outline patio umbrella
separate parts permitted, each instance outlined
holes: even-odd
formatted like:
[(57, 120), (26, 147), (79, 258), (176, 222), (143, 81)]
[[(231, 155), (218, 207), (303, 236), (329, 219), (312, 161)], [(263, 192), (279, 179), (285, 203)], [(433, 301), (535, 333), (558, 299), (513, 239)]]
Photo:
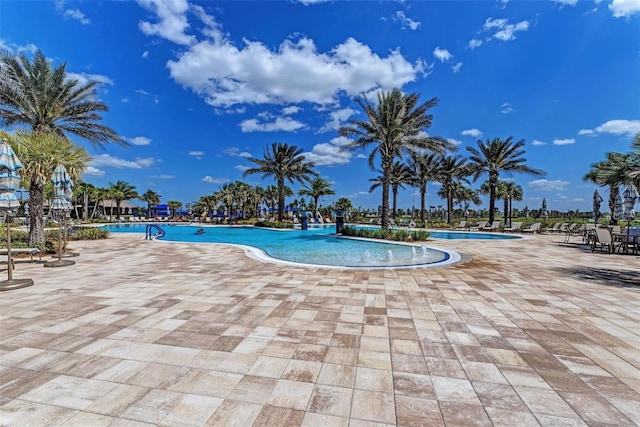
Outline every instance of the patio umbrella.
[(614, 205), (613, 215), (612, 215), (615, 220), (619, 220), (623, 218), (624, 212), (624, 207), (622, 198), (620, 194), (618, 194), (615, 200)]
[(66, 221), (66, 215), (72, 208), (70, 201), (72, 194), (73, 183), (66, 169), (63, 165), (58, 165), (55, 170), (51, 179), (54, 185), (54, 199), (50, 208), (58, 213), (59, 236), (58, 259), (54, 261), (49, 261), (44, 264), (45, 267), (61, 267), (75, 264), (75, 262), (70, 260), (62, 260), (62, 255), (66, 241), (66, 223), (65, 226), (65, 244), (62, 241), (62, 233), (63, 221)]
[(23, 288), (34, 285), (32, 279), (13, 279), (12, 275), (13, 269), (11, 251), (11, 217), (20, 205), (19, 201), (15, 195), (15, 191), (20, 187), (21, 178), (18, 172), (23, 169), (23, 165), (15, 155), (14, 151), (4, 138), (0, 142), (0, 212), (5, 213), (5, 222), (7, 226), (7, 264), (8, 280), (0, 282), (0, 291)]
[(596, 225), (601, 215), (600, 210), (600, 206), (603, 199), (599, 194), (598, 190), (594, 190), (593, 201), (593, 215)]

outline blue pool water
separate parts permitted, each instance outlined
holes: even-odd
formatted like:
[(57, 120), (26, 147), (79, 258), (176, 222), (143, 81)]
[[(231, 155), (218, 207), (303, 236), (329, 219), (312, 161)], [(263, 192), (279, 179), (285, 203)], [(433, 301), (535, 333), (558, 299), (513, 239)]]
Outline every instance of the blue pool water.
[[(250, 227), (234, 226), (216, 226), (204, 227), (205, 233), (195, 234), (200, 225), (160, 225), (166, 233), (162, 240), (185, 242), (203, 242), (237, 244), (260, 249), (269, 256), (281, 260), (296, 263), (330, 266), (374, 268), (432, 266), (449, 264), (460, 259), (459, 255), (452, 251), (439, 250), (420, 245), (410, 245), (343, 238), (333, 235), (336, 226), (312, 227), (307, 230), (274, 230)], [(102, 227), (112, 232), (145, 233), (146, 224), (116, 224)]]

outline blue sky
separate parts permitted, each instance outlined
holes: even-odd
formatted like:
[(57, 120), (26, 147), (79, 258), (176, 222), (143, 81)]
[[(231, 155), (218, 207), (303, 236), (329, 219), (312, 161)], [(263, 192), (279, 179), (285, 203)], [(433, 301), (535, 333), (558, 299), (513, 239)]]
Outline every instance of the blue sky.
[[(103, 120), (133, 145), (127, 149), (111, 145), (100, 151), (85, 144), (94, 158), (84, 180), (102, 187), (121, 179), (135, 185), (141, 194), (149, 188), (161, 194), (163, 202), (177, 200), (187, 203), (218, 190), (223, 183), (241, 179), (250, 157), (262, 157), (265, 147), (277, 141), (300, 146), (321, 176), (330, 181), (337, 195), (320, 201), (325, 205), (341, 197), (350, 197), (355, 207), (378, 207), (381, 191), (368, 192), (373, 173), (366, 162), (367, 151), (344, 151), (345, 139), (338, 136), (337, 128), (351, 118), (364, 118), (352, 97), (395, 87), (420, 94), (422, 100), (440, 98), (429, 133), (452, 140), (466, 157), (466, 146), (475, 145), (478, 138), (512, 137), (525, 140), (528, 165), (547, 171), (546, 177), (508, 176), (523, 187), (525, 199), (513, 206), (539, 208), (545, 196), (550, 209), (590, 211), (594, 186), (581, 181), (590, 164), (603, 159), (607, 151), (629, 152), (633, 135), (640, 131), (640, 0), (472, 1), (219, 1), (153, 0), (121, 1), (43, 1), (3, 0), (0, 4), (0, 46), (8, 50), (28, 53), (40, 48), (56, 65), (66, 61), (72, 77), (104, 81), (98, 96), (111, 107)], [(399, 207), (419, 206), (414, 189), (408, 187), (399, 194)], [(436, 196), (438, 184), (430, 184), (427, 205), (443, 204)], [(271, 185), (272, 181), (250, 176), (243, 180), (253, 185)], [(483, 178), (471, 187), (479, 188)]]

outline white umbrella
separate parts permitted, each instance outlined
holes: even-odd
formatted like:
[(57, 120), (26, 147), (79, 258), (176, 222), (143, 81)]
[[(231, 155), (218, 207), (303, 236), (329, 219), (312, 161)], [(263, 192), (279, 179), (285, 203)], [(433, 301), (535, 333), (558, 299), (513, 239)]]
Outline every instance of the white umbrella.
[(15, 195), (15, 191), (20, 187), (21, 178), (18, 172), (24, 167), (7, 141), (3, 138), (0, 142), (0, 212), (4, 212), (7, 226), (7, 246), (8, 280), (0, 282), (0, 290), (6, 290), (17, 289), (33, 285), (32, 279), (23, 279), (17, 280), (12, 277), (11, 235), (11, 217), (20, 205), (19, 201)]

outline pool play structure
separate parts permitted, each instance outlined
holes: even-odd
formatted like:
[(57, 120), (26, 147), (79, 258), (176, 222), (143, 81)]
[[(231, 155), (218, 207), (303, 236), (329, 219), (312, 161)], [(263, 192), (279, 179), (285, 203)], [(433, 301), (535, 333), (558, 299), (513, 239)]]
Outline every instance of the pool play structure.
[[(461, 257), (457, 252), (424, 244), (409, 244), (367, 239), (355, 239), (335, 235), (335, 225), (311, 226), (306, 230), (294, 229), (279, 230), (259, 228), (250, 226), (209, 226), (204, 228), (204, 232), (196, 233), (202, 225), (156, 224), (110, 224), (102, 227), (110, 232), (121, 233), (144, 233), (147, 239), (160, 239), (164, 241), (210, 243), (237, 245), (249, 250), (251, 254), (260, 259), (277, 262), (327, 267), (370, 268), (403, 268), (434, 267), (451, 265), (460, 261)], [(437, 236), (437, 232), (433, 232), (435, 238), (488, 238), (489, 233), (448, 233)], [(497, 239), (501, 235), (492, 235)], [(508, 239), (514, 236), (503, 236)]]

